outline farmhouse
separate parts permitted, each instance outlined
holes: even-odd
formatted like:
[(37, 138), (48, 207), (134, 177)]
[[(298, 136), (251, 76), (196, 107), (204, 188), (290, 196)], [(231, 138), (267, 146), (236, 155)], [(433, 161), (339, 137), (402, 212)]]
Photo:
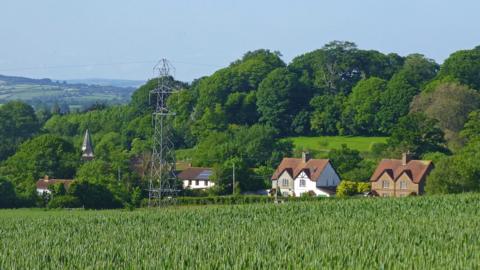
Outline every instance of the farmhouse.
[(300, 196), (304, 193), (310, 193), (319, 196), (325, 196), (329, 197), (335, 194), (336, 187), (340, 182), (340, 178), (336, 172), (328, 159), (311, 159), (308, 153), (302, 153), (302, 158), (284, 158), (276, 170), (271, 178), (272, 182), (272, 189), (275, 190), (279, 189), (282, 195), (287, 196)]
[(383, 159), (376, 169), (370, 180), (372, 187), (372, 193), (378, 196), (387, 197), (402, 197), (410, 195), (420, 195), (424, 193), (424, 189), (427, 176), (433, 168), (433, 162), (426, 160), (410, 160), (408, 154), (404, 153), (401, 160), (395, 159)]
[(177, 177), (182, 181), (184, 189), (206, 189), (214, 186), (214, 183), (209, 179), (213, 172), (211, 168), (193, 167), (189, 167), (181, 172)]
[(50, 179), (47, 175), (43, 178), (39, 179), (36, 183), (36, 189), (38, 194), (41, 195), (45, 193), (51, 193), (51, 189), (50, 191), (49, 188), (50, 186), (58, 183), (62, 183), (64, 185), (65, 189), (68, 189), (71, 184), (72, 184), (74, 180), (70, 179)]

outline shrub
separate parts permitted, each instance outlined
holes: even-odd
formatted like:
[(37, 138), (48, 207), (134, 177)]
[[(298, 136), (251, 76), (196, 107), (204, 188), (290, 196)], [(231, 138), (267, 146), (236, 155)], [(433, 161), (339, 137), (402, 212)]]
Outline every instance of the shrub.
[(6, 179), (4, 178), (0, 178), (0, 208), (10, 208), (15, 206), (16, 195), (14, 187), (12, 183)]
[(371, 184), (367, 182), (357, 182), (357, 193), (362, 193), (369, 192), (371, 189)]
[(69, 187), (69, 193), (74, 196), (78, 198), (83, 206), (88, 209), (105, 209), (120, 208), (122, 207), (122, 203), (116, 199), (110, 190), (104, 185), (95, 183), (91, 183), (84, 181), (76, 181)]
[(350, 196), (361, 193), (368, 192), (370, 189), (370, 183), (364, 182), (343, 181), (341, 181), (337, 188), (337, 193), (335, 194), (339, 197), (343, 197)]
[(81, 203), (79, 199), (77, 197), (70, 195), (58, 195), (60, 196), (56, 196), (51, 199), (47, 206), (49, 208), (76, 208), (81, 207)]
[(354, 195), (357, 191), (357, 182), (349, 181), (341, 181), (341, 182), (337, 187), (336, 195), (339, 197), (344, 197)]

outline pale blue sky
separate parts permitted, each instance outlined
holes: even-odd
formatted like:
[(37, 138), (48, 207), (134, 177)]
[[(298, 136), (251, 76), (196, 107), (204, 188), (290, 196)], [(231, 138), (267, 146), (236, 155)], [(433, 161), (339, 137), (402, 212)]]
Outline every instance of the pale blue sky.
[(17, 75), (39, 78), (46, 77), (58, 79), (91, 78), (146, 79), (152, 76), (151, 68), (156, 60), (163, 57), (170, 59), (176, 68), (176, 78), (187, 81), (206, 75), (242, 56), (246, 51), (261, 48), (281, 51), (286, 62), (298, 55), (321, 47), (331, 40), (346, 40), (355, 42), (360, 48), (399, 53), (403, 55), (416, 52), (424, 54), (440, 63), (452, 52), (480, 45), (480, 0), (399, 0), (395, 1), (379, 0), (310, 1), (306, 0), (244, 0), (240, 1), (228, 0), (188, 1), (136, 0), (0, 0), (0, 74)]

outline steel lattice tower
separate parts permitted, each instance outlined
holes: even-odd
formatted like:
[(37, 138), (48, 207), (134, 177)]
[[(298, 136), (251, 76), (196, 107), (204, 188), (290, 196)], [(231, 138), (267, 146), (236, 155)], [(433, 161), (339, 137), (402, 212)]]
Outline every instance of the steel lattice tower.
[(153, 139), (151, 164), (150, 168), (149, 193), (149, 206), (160, 206), (167, 203), (173, 203), (177, 191), (177, 179), (175, 171), (176, 165), (174, 147), (171, 134), (171, 128), (167, 119), (174, 116), (174, 113), (169, 112), (166, 102), (167, 98), (173, 91), (173, 80), (170, 73), (174, 71), (173, 67), (166, 59), (162, 59), (154, 66), (154, 73), (157, 77), (157, 86), (154, 90), (150, 91), (150, 101), (155, 103), (155, 108), (152, 117), (154, 130)]

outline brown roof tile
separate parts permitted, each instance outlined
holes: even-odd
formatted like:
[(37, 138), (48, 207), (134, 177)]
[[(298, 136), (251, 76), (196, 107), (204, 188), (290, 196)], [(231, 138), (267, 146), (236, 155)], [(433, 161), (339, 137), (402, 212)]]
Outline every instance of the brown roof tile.
[(370, 181), (377, 181), (380, 176), (386, 171), (395, 181), (399, 177), (405, 172), (414, 183), (420, 183), (424, 178), (428, 172), (431, 167), (433, 166), (431, 161), (423, 160), (410, 160), (406, 165), (402, 165), (402, 160), (394, 159), (383, 159), (379, 164), (376, 169), (371, 178)]
[(270, 180), (277, 180), (280, 175), (286, 170), (294, 179), (303, 171), (305, 171), (311, 180), (314, 181), (319, 177), (329, 162), (329, 159), (309, 159), (306, 163), (300, 158), (284, 158), (272, 176)]
[(41, 178), (43, 179), (39, 179), (36, 183), (36, 188), (39, 189), (48, 189), (49, 186), (52, 185), (59, 183), (62, 183), (67, 190), (71, 184), (72, 184), (74, 180), (72, 179), (55, 179)]
[(209, 176), (213, 173), (211, 168), (197, 167), (191, 167), (184, 170), (179, 174), (178, 173), (178, 178), (181, 180), (209, 180)]

